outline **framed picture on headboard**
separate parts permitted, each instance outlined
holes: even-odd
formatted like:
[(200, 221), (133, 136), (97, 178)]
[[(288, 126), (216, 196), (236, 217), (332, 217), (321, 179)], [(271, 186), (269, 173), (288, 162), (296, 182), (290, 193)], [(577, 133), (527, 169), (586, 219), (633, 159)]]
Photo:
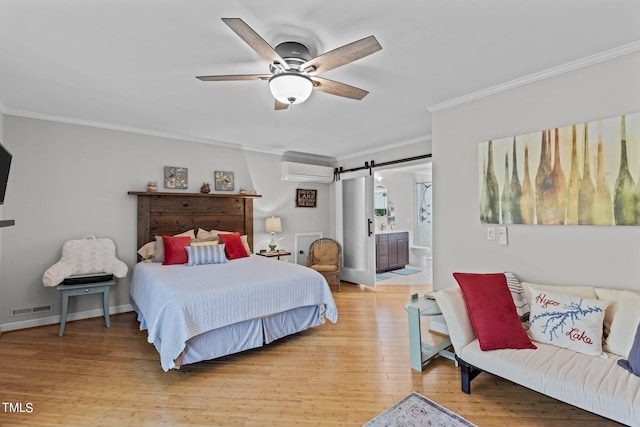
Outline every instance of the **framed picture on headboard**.
[(180, 167), (168, 166), (164, 166), (164, 188), (171, 189), (188, 189), (188, 168)]
[(317, 190), (313, 189), (296, 189), (296, 207), (310, 207), (314, 208), (317, 207)]
[(228, 171), (214, 171), (215, 189), (217, 191), (234, 191), (234, 187), (235, 181), (234, 176), (234, 172)]

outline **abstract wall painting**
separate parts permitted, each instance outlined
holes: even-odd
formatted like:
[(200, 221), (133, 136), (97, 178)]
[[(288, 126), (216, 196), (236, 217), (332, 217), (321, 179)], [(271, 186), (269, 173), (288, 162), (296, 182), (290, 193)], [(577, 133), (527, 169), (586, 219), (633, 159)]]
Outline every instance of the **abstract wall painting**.
[(479, 143), (480, 201), (480, 221), (487, 224), (624, 225), (640, 225), (640, 112), (605, 119)]

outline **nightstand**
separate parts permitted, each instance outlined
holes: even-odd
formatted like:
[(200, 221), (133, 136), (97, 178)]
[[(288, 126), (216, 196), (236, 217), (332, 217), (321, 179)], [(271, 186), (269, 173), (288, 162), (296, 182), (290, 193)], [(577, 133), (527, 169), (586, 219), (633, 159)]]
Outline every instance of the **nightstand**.
[(73, 285), (58, 285), (57, 290), (62, 292), (62, 305), (61, 320), (59, 332), (59, 336), (63, 337), (67, 316), (69, 296), (87, 295), (98, 293), (103, 293), (103, 310), (107, 329), (110, 327), (109, 310), (109, 303), (110, 287), (115, 285), (115, 280), (108, 280), (110, 281), (88, 283)]
[(287, 251), (275, 251), (273, 252), (263, 252), (255, 253), (258, 255), (270, 258), (274, 258), (274, 257), (280, 260), (280, 257), (289, 256), (291, 255), (291, 253)]
[(455, 361), (455, 356), (453, 352), (446, 350), (451, 346), (451, 342), (449, 338), (444, 339), (440, 344), (435, 346), (423, 343), (421, 337), (421, 333), (420, 316), (438, 316), (442, 314), (436, 301), (422, 296), (415, 299), (411, 299), (405, 304), (405, 308), (408, 313), (409, 334), (410, 344), (410, 354), (411, 368), (417, 371), (421, 372), (424, 364), (436, 356), (440, 356)]

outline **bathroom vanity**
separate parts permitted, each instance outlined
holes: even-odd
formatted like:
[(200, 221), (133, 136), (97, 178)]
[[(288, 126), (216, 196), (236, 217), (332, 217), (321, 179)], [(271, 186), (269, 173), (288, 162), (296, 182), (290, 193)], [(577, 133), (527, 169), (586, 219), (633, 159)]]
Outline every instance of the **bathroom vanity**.
[(384, 232), (375, 235), (376, 243), (376, 273), (379, 273), (404, 268), (409, 262), (409, 232)]

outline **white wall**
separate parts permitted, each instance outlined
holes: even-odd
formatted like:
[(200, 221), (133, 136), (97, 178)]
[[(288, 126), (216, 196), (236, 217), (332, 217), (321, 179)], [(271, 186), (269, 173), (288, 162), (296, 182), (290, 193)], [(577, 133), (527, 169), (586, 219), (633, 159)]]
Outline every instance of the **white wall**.
[[(2, 217), (16, 219), (16, 225), (4, 229), (0, 235), (2, 252), (0, 260), (0, 326), (5, 330), (41, 323), (52, 323), (60, 312), (60, 294), (53, 288), (45, 288), (41, 281), (42, 273), (60, 258), (61, 246), (65, 241), (90, 234), (113, 239), (117, 247), (118, 256), (132, 268), (136, 261), (136, 197), (127, 195), (128, 190), (145, 191), (147, 181), (155, 180), (162, 191), (164, 165), (189, 167), (189, 192), (198, 192), (202, 182), (213, 182), (213, 171), (218, 170), (235, 171), (236, 189), (242, 185), (257, 190), (263, 197), (254, 201), (254, 249), (265, 248), (271, 237), (264, 232), (264, 218), (273, 215), (281, 217), (283, 223), (282, 246), (293, 250), (295, 232), (318, 231), (330, 236), (330, 211), (329, 184), (302, 184), (280, 181), (280, 156), (144, 135), (12, 116), (4, 118), (4, 143), (14, 156)], [(318, 208), (294, 208), (295, 187), (318, 189)], [(111, 297), (111, 307), (126, 308), (129, 303), (130, 275), (119, 282)], [(35, 316), (10, 317), (10, 309), (55, 304), (54, 312)], [(70, 313), (95, 310), (101, 307), (99, 297), (72, 298)]]
[(513, 271), (520, 279), (539, 283), (582, 284), (640, 290), (640, 227), (558, 226), (538, 226), (512, 225), (508, 227), (509, 245), (504, 247), (486, 239), (486, 226), (479, 222), (478, 165), (478, 142), (621, 115), (640, 111), (640, 53), (635, 53), (448, 109), (433, 113), (434, 199), (434, 288), (441, 289), (456, 283), (451, 274), (456, 271), (482, 272)]

